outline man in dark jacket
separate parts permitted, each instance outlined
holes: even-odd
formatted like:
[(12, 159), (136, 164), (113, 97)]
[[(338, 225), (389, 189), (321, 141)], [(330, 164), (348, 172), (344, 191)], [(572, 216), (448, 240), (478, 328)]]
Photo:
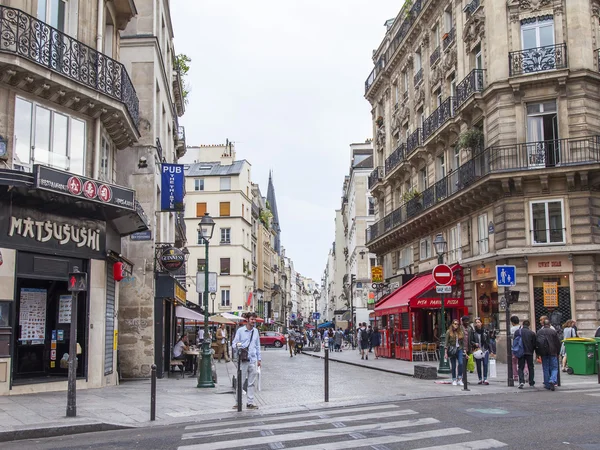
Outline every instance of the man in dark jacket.
[(534, 361), (533, 356), (536, 346), (536, 334), (530, 330), (530, 320), (525, 320), (522, 327), (515, 332), (515, 336), (520, 335), (522, 340), (524, 352), (523, 356), (518, 359), (518, 365), (519, 389), (523, 389), (525, 381), (524, 380), (524, 372), (525, 362), (527, 364), (529, 375), (529, 385), (533, 387), (535, 383), (534, 378)]
[(557, 383), (558, 365), (558, 356), (561, 345), (557, 332), (550, 326), (550, 321), (546, 318), (543, 323), (543, 328), (540, 329), (537, 334), (536, 351), (537, 354), (542, 357), (542, 364), (544, 379), (544, 388), (554, 391)]

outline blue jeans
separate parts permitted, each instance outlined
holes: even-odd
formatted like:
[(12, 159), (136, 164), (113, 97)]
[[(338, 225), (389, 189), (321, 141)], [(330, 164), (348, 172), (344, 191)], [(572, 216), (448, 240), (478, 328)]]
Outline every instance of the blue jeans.
[(557, 385), (558, 363), (558, 358), (556, 355), (552, 356), (548, 355), (549, 356), (542, 356), (543, 380), (544, 386), (548, 388), (550, 387), (550, 383), (551, 384)]
[(450, 357), (451, 368), (452, 374), (452, 379), (453, 381), (457, 379), (457, 361), (458, 363), (458, 379), (462, 379), (463, 369), (463, 349), (458, 349), (455, 357)]
[(484, 358), (480, 359), (475, 358), (477, 373), (479, 381), (482, 381), (482, 362), (483, 364), (483, 380), (487, 380), (488, 373), (489, 359), (489, 352), (487, 349), (484, 353)]

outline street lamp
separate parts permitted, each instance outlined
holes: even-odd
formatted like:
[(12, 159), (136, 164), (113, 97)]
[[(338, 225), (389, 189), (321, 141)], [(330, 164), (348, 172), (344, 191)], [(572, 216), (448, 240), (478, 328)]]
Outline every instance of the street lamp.
[(203, 297), (205, 321), (204, 322), (204, 339), (202, 343), (202, 358), (197, 387), (200, 388), (215, 387), (212, 378), (210, 344), (208, 320), (208, 307), (209, 285), (209, 241), (212, 237), (215, 225), (214, 221), (210, 216), (208, 212), (206, 212), (198, 226), (198, 235), (199, 243), (204, 243), (205, 247), (205, 288)]
[(216, 296), (216, 292), (212, 292), (211, 291), (210, 296), (212, 303), (212, 310), (211, 314), (213, 315), (215, 314), (214, 303)]
[[(441, 317), (440, 326), (441, 330), (440, 343), (440, 352), (438, 373), (450, 373), (449, 361), (445, 358), (445, 339), (446, 337), (444, 293), (441, 294)], [(433, 242), (436, 253), (438, 257), (438, 264), (443, 264), (443, 257), (447, 249), (447, 244), (442, 234), (438, 232)]]

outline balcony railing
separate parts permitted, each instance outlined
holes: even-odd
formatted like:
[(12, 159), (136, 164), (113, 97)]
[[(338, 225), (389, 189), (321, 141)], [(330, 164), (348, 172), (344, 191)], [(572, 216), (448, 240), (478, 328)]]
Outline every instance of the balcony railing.
[(466, 18), (468, 19), (475, 11), (480, 5), (480, 0), (472, 0), (464, 9), (465, 14), (466, 12)]
[(423, 78), (423, 69), (421, 68), (415, 73), (414, 78), (414, 85), (415, 87), (419, 85), (422, 82)]
[(29, 60), (50, 70), (124, 103), (135, 125), (139, 125), (139, 102), (136, 92), (125, 68), (122, 64), (22, 11), (17, 9), (5, 6), (0, 6), (0, 52), (12, 53)]
[(455, 40), (456, 29), (454, 26), (452, 29), (447, 32), (444, 36), (443, 41), (443, 49), (446, 50)]
[(164, 161), (163, 152), (163, 151), (160, 139), (158, 138), (156, 138), (156, 147), (160, 163)]
[(384, 168), (381, 166), (375, 168), (369, 176), (368, 181), (368, 185), (369, 189), (370, 189), (383, 179), (384, 175)]
[(505, 146), (490, 147), (474, 154), (472, 158), (445, 177), (380, 220), (367, 229), (367, 244), (404, 223), (456, 193), (466, 189), (475, 182), (491, 173), (502, 173), (553, 167), (561, 168), (579, 165), (600, 163), (600, 136), (532, 142)]
[(385, 164), (385, 173), (389, 175), (393, 169), (397, 166), (404, 160), (406, 152), (406, 144), (400, 144), (392, 154), (386, 159)]
[(365, 95), (371, 86), (375, 81), (379, 74), (385, 67), (385, 57), (382, 56), (377, 63), (365, 82)]
[(403, 95), (403, 99), (406, 101), (407, 100), (409, 95), (408, 90), (404, 91)]
[(423, 123), (422, 138), (424, 142), (427, 139), (438, 129), (451, 118), (455, 116), (456, 102), (455, 97), (448, 97)]
[(414, 151), (422, 142), (421, 139), (421, 128), (417, 128), (407, 139), (407, 145), (406, 154), (408, 155)]
[(439, 44), (435, 50), (434, 49), (430, 56), (430, 65), (433, 66), (440, 58), (441, 50)]
[(476, 92), (482, 92), (484, 88), (484, 69), (473, 69), (457, 86), (456, 93), (457, 91), (457, 102), (456, 107), (458, 108), (463, 104)]
[(406, 14), (405, 18), (403, 21), (385, 53), (382, 57), (365, 82), (365, 94), (372, 85), (384, 67), (377, 67), (382, 60), (386, 61), (390, 61), (396, 51), (410, 30), (412, 26), (416, 21), (418, 16), (422, 10), (423, 4), (427, 3), (428, 0), (415, 0), (410, 10)]
[(560, 44), (551, 45), (512, 52), (509, 53), (509, 66), (510, 76), (515, 76), (524, 74), (567, 68), (567, 48), (565, 43)]

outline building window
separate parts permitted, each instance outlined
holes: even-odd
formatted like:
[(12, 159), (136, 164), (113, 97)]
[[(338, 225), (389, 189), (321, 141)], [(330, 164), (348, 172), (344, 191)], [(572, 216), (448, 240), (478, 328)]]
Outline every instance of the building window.
[(443, 153), (437, 157), (436, 178), (437, 182), (438, 181), (442, 179), (446, 176), (446, 171), (445, 156)]
[(421, 192), (428, 188), (427, 166), (426, 166), (419, 170), (419, 189)]
[(220, 190), (223, 191), (230, 191), (231, 189), (231, 177), (221, 177), (220, 180)]
[(194, 182), (195, 187), (195, 191), (204, 191), (204, 179), (195, 179)]
[(453, 22), (452, 11), (451, 9), (447, 9), (444, 13), (444, 20), (445, 32), (447, 33), (451, 31), (453, 27)]
[(533, 239), (532, 240), (533, 244), (542, 244), (565, 243), (565, 230), (563, 208), (563, 200), (548, 200), (542, 201), (531, 202), (531, 227)]
[(99, 178), (101, 180), (109, 182), (112, 182), (112, 175), (111, 177), (112, 164), (113, 146), (111, 142), (107, 137), (103, 135), (101, 141), (100, 167)]
[(368, 215), (374, 215), (375, 213), (375, 201), (373, 197), (368, 197)]
[(67, 22), (67, 13), (68, 9), (66, 0), (38, 0), (37, 17), (40, 20), (57, 29), (62, 32), (65, 32), (65, 25)]
[(220, 230), (221, 234), (221, 238), (220, 243), (228, 244), (232, 243), (231, 242), (230, 238), (231, 228), (221, 228)]
[(399, 253), (399, 256), (398, 267), (401, 268), (407, 267), (413, 263), (413, 250), (412, 246), (411, 246), (403, 248)]
[(31, 172), (33, 164), (41, 164), (60, 169), (80, 175), (85, 175), (84, 171), (86, 151), (86, 126), (85, 122), (17, 97), (15, 105), (15, 169)]
[(431, 237), (428, 237), (424, 239), (421, 239), (420, 244), (420, 260), (425, 260), (431, 258)]
[(449, 237), (448, 242), (448, 262), (456, 262), (461, 258), (460, 251), (460, 226), (458, 225), (450, 229), (448, 235)]
[(220, 261), (220, 274), (223, 275), (230, 275), (230, 258), (221, 258)]
[(229, 287), (225, 287), (221, 289), (221, 307), (230, 307), (230, 289)]
[(545, 167), (554, 166), (560, 162), (560, 149), (559, 142), (555, 142), (559, 138), (558, 129), (557, 107), (555, 99), (542, 103), (527, 104), (527, 162), (530, 167)]
[(204, 216), (207, 210), (207, 206), (206, 202), (201, 202), (203, 203), (196, 203), (196, 217), (200, 217)]
[(205, 270), (206, 260), (204, 259), (197, 259), (197, 272), (204, 272)]
[(554, 46), (554, 26), (553, 19), (544, 17), (539, 19), (534, 18), (526, 20), (527, 23), (522, 24), (521, 28), (522, 42), (522, 49), (525, 50), (547, 46)]
[(489, 252), (488, 218), (487, 213), (478, 216), (478, 243), (479, 255), (483, 255)]
[(224, 217), (225, 216), (230, 216), (230, 202), (220, 202), (220, 216)]

